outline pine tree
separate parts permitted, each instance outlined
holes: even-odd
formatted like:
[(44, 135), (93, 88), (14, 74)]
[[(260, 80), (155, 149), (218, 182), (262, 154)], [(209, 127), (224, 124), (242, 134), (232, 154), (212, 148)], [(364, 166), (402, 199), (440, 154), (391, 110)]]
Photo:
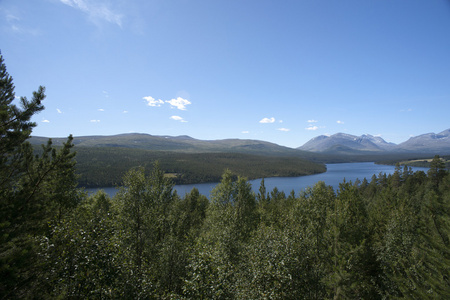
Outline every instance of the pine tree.
[(428, 171), (428, 176), (433, 189), (437, 189), (440, 183), (446, 174), (447, 173), (445, 169), (445, 164), (438, 155), (435, 155), (433, 159), (430, 163), (430, 167)]
[(40, 286), (39, 279), (45, 275), (38, 254), (38, 237), (47, 234), (49, 230), (48, 223), (57, 221), (64, 214), (77, 205), (79, 197), (77, 193), (73, 158), (75, 154), (70, 150), (73, 146), (71, 136), (59, 151), (53, 148), (50, 140), (42, 149), (42, 155), (35, 155), (33, 147), (26, 141), (29, 137), (36, 124), (30, 121), (33, 115), (45, 109), (41, 102), (45, 99), (45, 88), (41, 86), (30, 101), (24, 97), (20, 97), (20, 108), (14, 103), (15, 97), (13, 81), (11, 76), (7, 73), (3, 58), (0, 53), (0, 279), (0, 298), (27, 298)]

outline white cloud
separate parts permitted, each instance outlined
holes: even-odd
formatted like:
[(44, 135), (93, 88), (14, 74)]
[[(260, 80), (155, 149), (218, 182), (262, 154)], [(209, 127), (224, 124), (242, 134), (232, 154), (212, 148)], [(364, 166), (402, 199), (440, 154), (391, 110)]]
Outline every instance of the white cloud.
[(249, 134), (251, 132), (247, 131), (243, 131), (240, 133), (245, 134)]
[(278, 128), (279, 131), (282, 131), (287, 132), (291, 130), (287, 128), (286, 128)]
[(105, 110), (101, 108), (99, 109), (97, 110), (103, 112), (105, 111)]
[(186, 105), (188, 105), (192, 103), (188, 100), (184, 99), (180, 97), (177, 97), (179, 98), (169, 100), (164, 102), (171, 104), (170, 105), (173, 107), (175, 107), (180, 110), (186, 110)]
[(46, 119), (45, 119), (41, 122), (46, 123), (50, 123), (50, 121)]
[(319, 127), (310, 125), (310, 126), (304, 129), (314, 131), (319, 129)]
[(91, 123), (98, 123), (101, 121), (99, 120), (90, 120)]
[(273, 123), (275, 122), (275, 118), (271, 117), (273, 118), (264, 118), (258, 122), (262, 123)]
[(309, 123), (316, 123), (319, 121), (312, 119), (307, 121)]
[(62, 111), (61, 110), (57, 108), (58, 109), (56, 109), (58, 114), (62, 114)]
[(150, 96), (146, 96), (148, 97), (143, 97), (143, 100), (144, 98), (147, 102), (147, 105), (149, 106), (156, 107), (160, 107), (163, 103), (164, 105), (164, 101), (160, 100), (162, 99), (156, 100), (152, 97)]
[(64, 4), (79, 10), (88, 15), (89, 19), (96, 25), (100, 21), (104, 21), (118, 25), (120, 28), (122, 25), (122, 20), (123, 16), (115, 12), (109, 7), (108, 2), (104, 1), (96, 0), (59, 0)]
[(184, 122), (188, 122), (186, 121), (182, 118), (183, 117), (178, 116), (171, 116), (170, 119), (177, 121)]
[(129, 112), (126, 110), (123, 111), (124, 115), (125, 114)]
[(336, 122), (339, 124), (344, 124), (344, 122), (339, 120)]

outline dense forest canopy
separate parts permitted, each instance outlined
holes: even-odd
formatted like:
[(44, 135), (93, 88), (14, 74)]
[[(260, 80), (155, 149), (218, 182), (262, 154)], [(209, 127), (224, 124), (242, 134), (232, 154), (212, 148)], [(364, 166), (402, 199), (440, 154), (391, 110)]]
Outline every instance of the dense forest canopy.
[(288, 195), (275, 189), (267, 191), (263, 179), (258, 193), (253, 193), (247, 179), (227, 171), (222, 174), (220, 183), (214, 188), (210, 201), (194, 189), (182, 198), (175, 193), (173, 181), (165, 175), (159, 163), (131, 169), (123, 176), (123, 187), (112, 199), (102, 191), (89, 196), (77, 188), (75, 155), (71, 135), (63, 146), (56, 150), (50, 140), (36, 156), (27, 140), (35, 124), (30, 121), (31, 116), (43, 109), (44, 88), (40, 87), (31, 100), (21, 97), (20, 108), (13, 104), (15, 97), (13, 83), (0, 56), (0, 289), (0, 299), (60, 299), (71, 298), (110, 299), (114, 298), (147, 299), (382, 299), (389, 298), (450, 299), (450, 175), (439, 155), (434, 158), (427, 173), (398, 166), (392, 175), (380, 174), (368, 180), (341, 183), (337, 191), (321, 182), (299, 194), (294, 191)]
[(271, 156), (255, 155), (240, 153), (179, 153), (167, 151), (152, 151), (139, 149), (117, 148), (75, 148), (77, 152), (77, 159), (76, 172), (79, 176), (79, 185), (86, 187), (104, 187), (121, 185), (123, 177), (128, 170), (134, 167), (141, 166), (149, 170), (157, 160), (165, 173), (170, 174), (175, 184), (184, 184), (214, 182), (219, 182), (224, 169), (230, 169), (235, 174), (251, 179), (280, 176), (299, 176), (319, 173), (327, 171), (325, 165), (312, 162), (296, 157)]

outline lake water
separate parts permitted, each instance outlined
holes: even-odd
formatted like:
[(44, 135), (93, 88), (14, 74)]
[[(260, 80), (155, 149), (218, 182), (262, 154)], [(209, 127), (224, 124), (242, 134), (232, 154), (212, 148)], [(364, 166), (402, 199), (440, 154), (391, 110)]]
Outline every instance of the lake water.
[[(395, 170), (395, 166), (382, 165), (378, 165), (372, 162), (365, 163), (351, 163), (327, 164), (327, 172), (313, 175), (297, 177), (277, 177), (265, 178), (265, 185), (267, 192), (272, 191), (276, 186), (279, 191), (283, 191), (288, 195), (293, 189), (297, 195), (306, 188), (315, 184), (320, 181), (324, 181), (327, 185), (331, 185), (336, 190), (344, 179), (353, 182), (357, 179), (362, 180), (366, 178), (369, 182), (374, 173), (377, 177), (379, 173), (392, 174)], [(175, 189), (180, 196), (183, 196), (191, 191), (196, 186), (200, 193), (208, 197), (210, 196), (210, 193), (217, 183), (204, 183), (202, 184), (176, 185)], [(256, 194), (260, 188), (261, 179), (250, 180), (253, 190)], [(102, 189), (112, 197), (119, 191), (115, 188), (107, 187)], [(425, 172), (429, 169), (414, 167), (412, 171), (417, 171), (421, 170)], [(90, 192), (94, 192), (100, 189), (86, 189)]]

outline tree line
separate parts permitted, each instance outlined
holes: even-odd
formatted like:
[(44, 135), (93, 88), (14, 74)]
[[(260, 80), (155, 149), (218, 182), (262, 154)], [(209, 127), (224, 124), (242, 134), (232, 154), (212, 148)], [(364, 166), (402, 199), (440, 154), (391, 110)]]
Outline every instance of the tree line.
[(165, 151), (156, 151), (116, 147), (75, 147), (77, 154), (76, 174), (79, 175), (78, 180), (80, 186), (87, 187), (103, 187), (120, 186), (123, 182), (123, 177), (129, 169), (142, 165), (148, 174), (154, 162), (158, 161), (161, 169), (170, 175), (175, 184), (186, 184), (212, 182), (219, 182), (223, 171), (227, 168), (231, 170), (236, 174), (252, 179), (266, 177), (284, 176), (282, 177), (309, 175), (327, 171), (325, 165), (311, 162), (298, 157), (288, 157), (256, 155), (240, 153), (188, 153)]
[(294, 190), (288, 195), (276, 189), (267, 191), (262, 179), (258, 193), (253, 192), (247, 179), (226, 170), (208, 200), (195, 189), (181, 198), (173, 189), (174, 184), (156, 162), (147, 171), (143, 168), (133, 168), (125, 174), (120, 192), (111, 199), (104, 191), (90, 196), (77, 187), (75, 155), (71, 136), (62, 148), (55, 149), (49, 141), (36, 156), (27, 140), (35, 124), (30, 121), (31, 116), (43, 109), (44, 88), (39, 88), (30, 101), (21, 97), (19, 108), (13, 103), (15, 96), (12, 81), (0, 56), (0, 200), (0, 299), (63, 299), (67, 298), (110, 299), (118, 298), (145, 299), (339, 299), (431, 298), (445, 299), (450, 297), (450, 175), (438, 155), (434, 158), (427, 173), (397, 166), (393, 175), (380, 174), (354, 182), (343, 181), (337, 190), (320, 182), (297, 195)]

